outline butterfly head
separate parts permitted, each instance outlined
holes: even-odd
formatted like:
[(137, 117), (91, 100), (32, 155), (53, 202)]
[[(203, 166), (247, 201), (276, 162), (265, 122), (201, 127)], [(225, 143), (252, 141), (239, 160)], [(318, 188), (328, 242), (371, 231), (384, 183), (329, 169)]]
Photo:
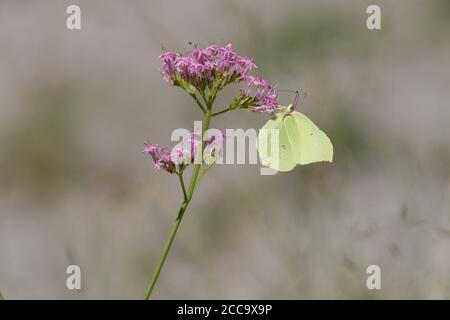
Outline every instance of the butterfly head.
[(288, 114), (294, 111), (295, 107), (294, 108), (293, 104), (291, 104), (287, 106), (278, 105), (277, 108), (277, 113), (280, 114)]

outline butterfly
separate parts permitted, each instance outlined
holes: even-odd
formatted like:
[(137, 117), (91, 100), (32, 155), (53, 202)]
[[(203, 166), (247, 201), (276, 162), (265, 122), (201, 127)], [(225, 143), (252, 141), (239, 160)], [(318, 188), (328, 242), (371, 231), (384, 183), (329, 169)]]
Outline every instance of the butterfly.
[(327, 135), (322, 131), (305, 115), (299, 112), (295, 111), (295, 106), (298, 100), (298, 91), (294, 103), (287, 106), (278, 106), (276, 115), (263, 126), (262, 130), (259, 131), (257, 142), (257, 147), (261, 162), (265, 166), (283, 172), (292, 170), (297, 164), (302, 165), (323, 161), (332, 162), (333, 158), (333, 146)]

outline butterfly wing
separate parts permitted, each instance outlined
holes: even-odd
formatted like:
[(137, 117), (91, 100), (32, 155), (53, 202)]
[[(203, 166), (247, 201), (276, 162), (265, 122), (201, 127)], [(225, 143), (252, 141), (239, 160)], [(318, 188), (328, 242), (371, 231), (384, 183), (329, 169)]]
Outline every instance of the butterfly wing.
[(301, 113), (297, 112), (293, 112), (285, 117), (284, 122), (289, 140), (290, 140), (298, 164), (304, 165), (306, 164), (323, 161), (332, 162), (333, 156), (333, 146), (328, 136), (315, 125), (308, 117)]
[(289, 136), (288, 129), (286, 126), (286, 122), (282, 119), (282, 124), (279, 131), (279, 163), (277, 169), (276, 167), (272, 168), (279, 171), (283, 171), (283, 172), (292, 170), (297, 164), (296, 152), (296, 147), (293, 143)]
[(281, 122), (281, 118), (275, 117), (268, 121), (258, 133), (257, 146), (259, 156), (261, 163), (265, 166), (270, 166), (272, 154), (273, 150), (271, 142), (273, 138), (272, 134), (274, 129), (279, 129)]
[(293, 147), (290, 142), (288, 136), (281, 113), (273, 119), (269, 120), (260, 131), (258, 135), (258, 144), (257, 146), (261, 162), (263, 165), (279, 171), (291, 171), (297, 164)]

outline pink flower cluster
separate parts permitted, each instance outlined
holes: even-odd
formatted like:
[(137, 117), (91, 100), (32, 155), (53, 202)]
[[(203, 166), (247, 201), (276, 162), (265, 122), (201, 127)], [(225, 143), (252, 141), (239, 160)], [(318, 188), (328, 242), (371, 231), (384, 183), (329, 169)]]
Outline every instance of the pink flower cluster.
[(246, 76), (243, 89), (241, 93), (244, 98), (250, 97), (250, 109), (255, 112), (263, 112), (272, 114), (276, 111), (277, 107), (277, 92), (275, 88), (270, 83), (270, 82), (260, 77), (254, 76)]
[(171, 153), (167, 148), (162, 146), (158, 144), (147, 144), (146, 142), (144, 148), (142, 152), (150, 155), (153, 159), (155, 163), (154, 168), (158, 170), (162, 169), (170, 173), (172, 173), (175, 171), (176, 167), (174, 163), (171, 159)]
[[(195, 156), (200, 146), (200, 139), (198, 134), (192, 133), (185, 143), (181, 142), (170, 151), (168, 147), (163, 146), (159, 144), (144, 144), (144, 148), (142, 152), (151, 156), (155, 163), (154, 168), (158, 170), (164, 170), (170, 173), (177, 173), (184, 169), (185, 167), (194, 162)], [(215, 154), (221, 150), (222, 144), (225, 139), (225, 133), (221, 133), (220, 135), (212, 135), (206, 142), (206, 149), (208, 149), (210, 154)]]
[(256, 68), (256, 66), (251, 58), (243, 57), (239, 56), (233, 49), (231, 43), (224, 47), (218, 47), (215, 45), (211, 45), (205, 48), (196, 48), (184, 55), (174, 52), (165, 52), (159, 57), (162, 63), (160, 69), (164, 79), (169, 85), (181, 85), (181, 81), (188, 83), (200, 90), (204, 90), (206, 87), (211, 88), (214, 86), (216, 80), (224, 80), (224, 83), (230, 83), (239, 80), (247, 75), (251, 69)]
[(205, 48), (196, 48), (185, 54), (181, 54), (174, 52), (165, 52), (160, 57), (161, 63), (160, 70), (164, 80), (169, 84), (180, 86), (192, 94), (194, 90), (190, 89), (192, 87), (204, 93), (207, 88), (210, 90), (214, 88), (218, 90), (231, 83), (243, 82), (243, 87), (240, 98), (236, 102), (246, 102), (233, 107), (238, 108), (250, 108), (251, 111), (260, 112), (274, 113), (277, 105), (277, 93), (275, 89), (267, 80), (255, 76), (249, 75), (249, 72), (256, 67), (252, 59), (247, 57), (242, 57), (234, 51), (230, 43), (224, 47), (218, 47), (215, 45), (211, 45)]

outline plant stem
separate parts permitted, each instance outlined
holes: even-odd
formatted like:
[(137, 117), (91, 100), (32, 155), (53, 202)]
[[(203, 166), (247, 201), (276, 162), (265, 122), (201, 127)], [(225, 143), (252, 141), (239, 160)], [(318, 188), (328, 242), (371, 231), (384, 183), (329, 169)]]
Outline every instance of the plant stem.
[(190, 95), (192, 96), (192, 97), (195, 101), (204, 114), (206, 113), (206, 111), (204, 107), (197, 97), (195, 93)]
[(227, 109), (222, 110), (218, 112), (212, 114), (211, 117), (214, 117), (221, 114), (225, 113), (229, 111), (234, 110), (234, 109), (227, 108)]
[[(199, 174), (202, 163), (198, 163), (200, 164), (195, 164), (191, 177), (189, 187), (184, 200), (179, 210), (179, 212), (171, 231), (167, 239), (162, 253), (160, 257), (156, 268), (153, 274), (150, 282), (145, 293), (144, 299), (147, 300), (149, 299), (160, 274), (162, 268), (169, 252), (171, 248), (172, 244), (181, 222), (185, 212), (192, 198), (195, 189), (197, 178)], [(209, 105), (204, 118), (202, 130), (201, 144), (202, 156), (203, 159), (203, 152), (205, 145), (203, 138), (205, 132), (209, 127), (211, 116), (211, 105)], [(180, 181), (182, 181), (182, 178), (180, 174)], [(184, 183), (181, 184), (184, 186)]]
[(146, 291), (144, 299), (147, 300), (149, 299), (160, 273), (166, 258), (169, 252), (174, 239), (180, 224), (185, 211), (190, 201), (184, 201), (180, 209), (177, 217), (164, 247), (163, 252), (160, 258), (156, 268), (152, 276), (152, 278)]
[(201, 96), (206, 106), (207, 104), (208, 106), (208, 100), (203, 92), (201, 92)]
[(182, 173), (180, 173), (178, 174), (179, 178), (183, 193), (184, 200), (185, 202), (189, 199), (188, 198), (186, 191), (184, 182)]

